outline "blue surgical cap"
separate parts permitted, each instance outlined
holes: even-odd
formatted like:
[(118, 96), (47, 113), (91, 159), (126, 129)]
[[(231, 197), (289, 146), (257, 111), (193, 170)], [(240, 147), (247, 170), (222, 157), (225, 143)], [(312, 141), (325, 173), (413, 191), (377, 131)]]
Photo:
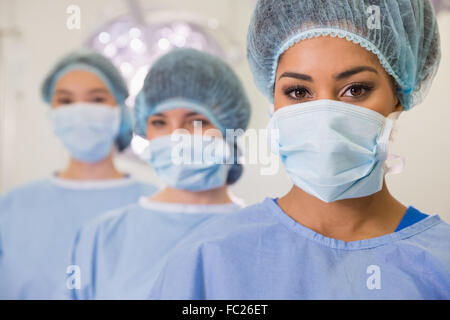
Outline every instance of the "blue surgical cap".
[(41, 92), (44, 101), (50, 104), (54, 92), (54, 88), (58, 80), (64, 75), (73, 70), (86, 70), (98, 76), (106, 85), (114, 97), (121, 111), (121, 121), (119, 133), (115, 142), (120, 152), (128, 147), (132, 138), (133, 127), (131, 115), (128, 107), (126, 106), (125, 101), (128, 96), (128, 91), (126, 83), (118, 70), (107, 58), (96, 52), (88, 49), (79, 49), (69, 54), (60, 60), (50, 72), (44, 81)]
[[(231, 68), (220, 59), (209, 54), (192, 49), (176, 49), (158, 59), (151, 68), (145, 79), (143, 88), (137, 98), (135, 107), (136, 133), (142, 137), (146, 137), (147, 125), (147, 118), (151, 115), (171, 109), (182, 108), (187, 108), (204, 115), (226, 136), (226, 129), (239, 129), (246, 130), (250, 119), (250, 104), (241, 82)], [(235, 162), (228, 175), (227, 183), (231, 184), (237, 181), (242, 173), (242, 166)], [(236, 158), (239, 151), (235, 142), (234, 146)]]
[(248, 33), (247, 56), (257, 86), (262, 93), (272, 101), (275, 78), (280, 56), (290, 47), (303, 40), (321, 36), (327, 36), (344, 38), (357, 44), (376, 55), (388, 74), (394, 78), (397, 86), (397, 94), (405, 111), (420, 103), (426, 95), (438, 68), (441, 56), (439, 32), (433, 7), (429, 0), (284, 0), (259, 0), (254, 11)]

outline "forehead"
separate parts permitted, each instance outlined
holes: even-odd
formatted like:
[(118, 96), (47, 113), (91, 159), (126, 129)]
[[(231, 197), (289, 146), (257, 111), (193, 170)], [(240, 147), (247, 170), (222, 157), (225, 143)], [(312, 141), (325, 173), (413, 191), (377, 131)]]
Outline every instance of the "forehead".
[(85, 70), (73, 70), (68, 72), (61, 76), (55, 84), (55, 89), (63, 89), (68, 90), (85, 89), (87, 90), (101, 88), (106, 89), (109, 91), (106, 85), (100, 77), (93, 73), (89, 71)]
[(337, 72), (352, 66), (361, 65), (366, 65), (371, 66), (377, 69), (383, 69), (376, 55), (363, 48), (359, 45), (345, 39), (329, 37), (320, 37), (304, 40), (294, 45), (284, 52), (279, 61), (278, 67), (278, 71), (288, 69), (301, 70), (306, 73), (307, 72), (312, 73), (316, 71), (325, 71), (329, 73)]

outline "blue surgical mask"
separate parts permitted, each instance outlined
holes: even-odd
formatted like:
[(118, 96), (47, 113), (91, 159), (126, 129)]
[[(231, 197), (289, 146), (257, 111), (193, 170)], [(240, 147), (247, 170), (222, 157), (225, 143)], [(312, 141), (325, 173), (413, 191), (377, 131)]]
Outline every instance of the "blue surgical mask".
[(279, 154), (287, 172), (294, 184), (306, 192), (326, 202), (331, 202), (343, 199), (356, 198), (371, 195), (381, 190), (386, 169), (384, 163), (388, 156), (387, 147), (393, 125), (393, 121), (372, 110), (365, 108), (333, 100), (318, 100), (289, 106), (280, 109), (275, 112), (269, 123), (268, 129), (277, 134), (268, 133), (272, 152)]
[(229, 161), (231, 158), (230, 153), (230, 149), (223, 139), (200, 135), (180, 134), (173, 134), (160, 137), (150, 140), (148, 147), (141, 156), (143, 160), (147, 161), (153, 168), (158, 176), (164, 183), (173, 188), (192, 191), (202, 191), (209, 190), (220, 187), (226, 184), (228, 173), (230, 166)]
[(119, 132), (120, 122), (120, 108), (111, 106), (93, 103), (77, 103), (63, 106), (50, 110), (50, 117), (52, 122), (54, 134), (60, 139), (73, 158), (79, 161), (89, 163), (96, 163), (106, 158), (112, 150), (116, 138)]

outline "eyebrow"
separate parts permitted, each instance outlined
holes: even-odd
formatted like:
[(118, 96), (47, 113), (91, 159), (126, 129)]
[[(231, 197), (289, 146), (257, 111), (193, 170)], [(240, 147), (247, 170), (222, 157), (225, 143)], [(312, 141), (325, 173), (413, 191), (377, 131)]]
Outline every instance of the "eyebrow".
[(351, 69), (338, 74), (333, 77), (337, 80), (341, 80), (349, 77), (362, 72), (369, 71), (367, 72), (372, 72), (376, 74), (378, 74), (377, 70), (375, 68), (368, 66), (359, 66)]
[[(183, 117), (187, 118), (192, 116), (196, 116), (201, 115), (197, 112), (191, 112), (187, 114)], [(158, 116), (167, 118), (168, 116), (162, 113), (157, 113), (152, 115), (153, 116)]]
[(90, 89), (89, 94), (100, 93), (104, 93), (108, 94), (109, 92), (109, 91), (103, 88), (96, 88), (91, 90)]
[(158, 116), (167, 118), (167, 116), (162, 113), (157, 113), (150, 116)]
[[(103, 93), (109, 94), (109, 91), (103, 88), (96, 88), (89, 91), (88, 94)], [(66, 89), (58, 89), (54, 91), (56, 92), (55, 93), (61, 94), (65, 94), (70, 95), (72, 94), (72, 92)]]
[(292, 72), (284, 72), (279, 78), (279, 80), (284, 77), (286, 77), (293, 78), (310, 82), (313, 82), (313, 80), (311, 76), (304, 74)]
[[(377, 70), (376, 69), (369, 66), (358, 66), (333, 76), (336, 80), (341, 80), (362, 72), (368, 71), (373, 73), (378, 74)], [(293, 78), (310, 82), (314, 82), (311, 76), (304, 74), (292, 72), (284, 72), (279, 78), (279, 80), (284, 77), (286, 77)]]
[(188, 117), (202, 115), (197, 112), (191, 112), (185, 115), (186, 119)]
[(69, 95), (73, 94), (69, 91), (64, 89), (57, 89), (56, 91), (55, 89), (55, 94), (65, 94)]

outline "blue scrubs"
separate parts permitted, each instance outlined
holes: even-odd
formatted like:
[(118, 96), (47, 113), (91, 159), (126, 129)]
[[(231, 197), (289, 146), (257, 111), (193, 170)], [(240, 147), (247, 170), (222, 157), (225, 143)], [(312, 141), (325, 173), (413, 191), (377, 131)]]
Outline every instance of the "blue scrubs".
[(219, 205), (197, 205), (162, 203), (149, 201), (148, 198), (141, 198), (139, 203), (127, 207), (107, 214), (94, 221), (82, 229), (78, 234), (73, 253), (71, 264), (79, 266), (81, 271), (80, 289), (70, 289), (62, 288), (61, 295), (54, 298), (87, 299), (146, 299), (149, 293), (149, 289), (164, 262), (167, 252), (171, 249), (183, 238), (201, 224), (213, 218), (238, 211), (241, 207), (234, 203)]
[(151, 290), (150, 299), (450, 299), (450, 226), (436, 215), (427, 217), (397, 232), (374, 238), (349, 242), (328, 238), (294, 221), (270, 198), (261, 203), (251, 206), (236, 213), (205, 224), (173, 250)]
[(72, 247), (77, 230), (84, 224), (106, 211), (125, 206), (135, 202), (143, 195), (147, 195), (156, 192), (156, 187), (140, 183), (130, 178), (101, 181), (84, 181), (66, 180), (53, 177), (26, 185), (3, 195), (0, 200), (0, 299), (46, 299), (51, 298), (57, 285), (66, 277), (66, 263)]

